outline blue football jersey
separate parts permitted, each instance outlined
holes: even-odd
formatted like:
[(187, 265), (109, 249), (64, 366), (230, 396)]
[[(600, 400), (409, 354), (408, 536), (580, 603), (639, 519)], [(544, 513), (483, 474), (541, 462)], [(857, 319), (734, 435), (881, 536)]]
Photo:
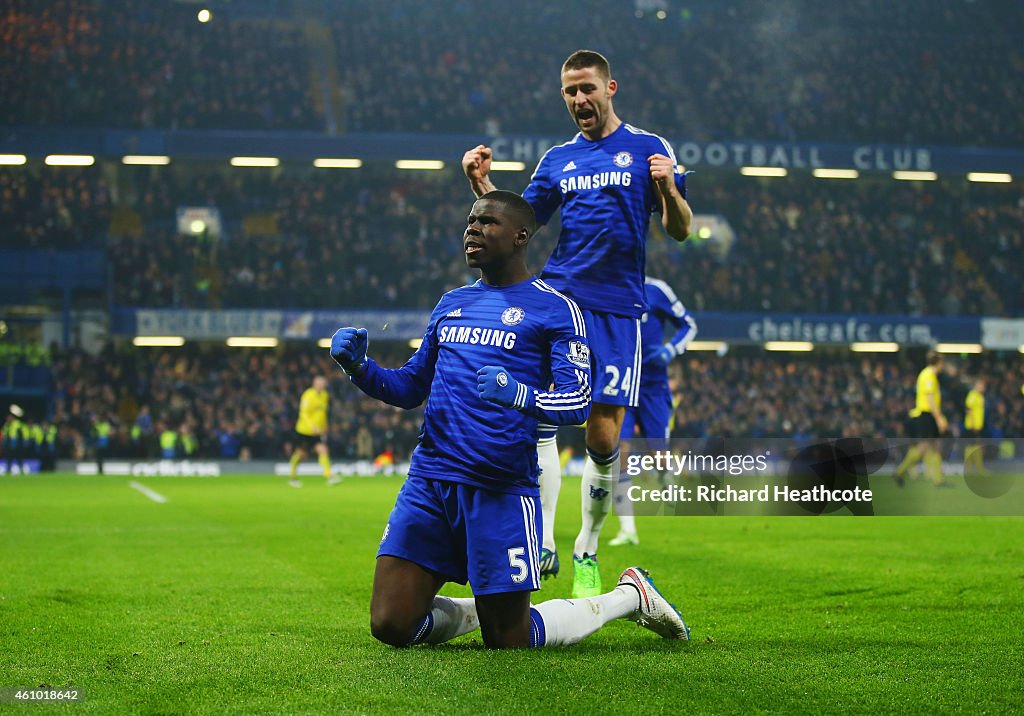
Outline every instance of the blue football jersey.
[[(681, 355), (697, 333), (696, 322), (668, 284), (661, 280), (647, 277), (645, 281), (645, 296), (649, 306), (648, 310), (641, 318), (641, 339), (644, 365), (643, 374), (645, 378), (658, 373), (658, 368), (664, 374), (666, 370), (659, 365), (656, 369), (649, 365), (649, 361), (666, 343), (671, 346), (676, 355)], [(672, 338), (666, 342), (664, 336), (664, 327), (666, 323), (677, 329)]]
[(611, 135), (596, 141), (587, 140), (580, 132), (569, 142), (551, 148), (541, 159), (523, 196), (532, 205), (541, 224), (546, 224), (557, 209), (561, 208), (561, 231), (557, 244), (541, 274), (543, 280), (572, 298), (585, 309), (636, 318), (646, 310), (644, 287), (646, 238), (651, 214), (662, 206), (650, 176), (649, 155), (664, 154), (677, 164), (672, 148), (663, 138), (623, 123)]
[[(531, 279), (511, 286), (495, 288), (480, 281), (445, 294), (433, 311), (420, 348), (401, 369), (387, 370), (368, 360), (366, 371), (351, 380), (367, 394), (403, 408), (415, 407), (429, 396), (418, 444), (412, 456), (409, 475), (472, 484), (492, 490), (528, 496), (538, 496), (537, 420), (552, 424), (580, 424), (588, 417), (590, 401), (590, 358), (582, 312), (574, 302), (538, 279)], [(502, 367), (522, 386), (514, 408), (503, 407), (479, 397), (477, 370), (488, 365)]]

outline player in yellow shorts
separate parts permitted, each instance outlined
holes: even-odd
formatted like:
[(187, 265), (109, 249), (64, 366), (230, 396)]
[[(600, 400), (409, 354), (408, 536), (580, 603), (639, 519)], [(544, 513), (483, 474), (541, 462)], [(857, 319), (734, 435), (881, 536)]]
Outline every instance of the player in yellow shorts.
[(290, 477), (289, 484), (293, 487), (302, 487), (297, 477), (297, 468), (299, 463), (306, 459), (311, 449), (316, 452), (327, 483), (332, 485), (341, 482), (340, 478), (332, 476), (327, 441), (327, 432), (329, 395), (327, 391), (327, 379), (321, 375), (314, 378), (312, 386), (304, 391), (300, 399), (299, 414), (293, 439), (295, 444), (290, 461)]
[(964, 425), (969, 443), (965, 449), (965, 467), (967, 471), (976, 474), (984, 474), (985, 470), (983, 459), (984, 445), (983, 440), (985, 425), (985, 391), (986, 387), (984, 379), (978, 378), (975, 382), (973, 388), (967, 395)]
[(934, 439), (946, 431), (948, 423), (941, 410), (942, 401), (938, 375), (943, 367), (943, 355), (931, 350), (927, 357), (927, 366), (919, 373), (916, 384), (916, 401), (908, 422), (908, 433), (910, 437), (920, 439), (919, 443), (911, 447), (904, 459), (897, 469), (895, 476), (897, 483), (902, 486), (908, 471), (920, 461), (924, 462), (926, 476), (936, 485), (942, 485), (944, 481), (942, 474), (941, 455)]

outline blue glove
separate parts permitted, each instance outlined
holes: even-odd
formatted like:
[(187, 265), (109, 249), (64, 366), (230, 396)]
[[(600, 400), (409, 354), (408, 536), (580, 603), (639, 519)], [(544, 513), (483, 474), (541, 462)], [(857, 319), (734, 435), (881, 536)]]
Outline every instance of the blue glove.
[(674, 347), (669, 344), (665, 344), (653, 355), (650, 362), (655, 365), (662, 367), (667, 366), (677, 355)]
[(485, 366), (477, 371), (477, 383), (480, 396), (486, 400), (506, 407), (521, 408), (525, 406), (526, 390), (521, 390), (522, 386), (503, 368), (498, 366)]
[(368, 337), (366, 328), (359, 328), (345, 327), (336, 331), (331, 340), (330, 355), (342, 368), (347, 374), (352, 375), (358, 372), (365, 365), (367, 360)]

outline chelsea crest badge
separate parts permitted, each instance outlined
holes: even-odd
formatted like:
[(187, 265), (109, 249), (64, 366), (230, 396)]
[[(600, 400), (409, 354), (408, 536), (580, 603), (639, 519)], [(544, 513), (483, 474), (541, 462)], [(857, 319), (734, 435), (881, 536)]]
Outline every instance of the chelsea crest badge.
[(522, 322), (525, 317), (525, 312), (522, 308), (516, 307), (509, 307), (501, 314), (501, 320), (504, 325), (509, 326), (515, 326)]

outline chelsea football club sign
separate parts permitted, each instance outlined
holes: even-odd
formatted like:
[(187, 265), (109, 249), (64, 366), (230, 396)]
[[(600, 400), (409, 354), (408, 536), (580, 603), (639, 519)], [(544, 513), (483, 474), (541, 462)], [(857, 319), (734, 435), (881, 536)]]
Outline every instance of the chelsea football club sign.
[(931, 171), (935, 168), (931, 149), (924, 147), (912, 147), (881, 145), (847, 145), (792, 143), (745, 142), (681, 142), (676, 147), (677, 160), (685, 166), (767, 166), (800, 169), (831, 168), (849, 168), (865, 171), (883, 171), (902, 170)]
[[(265, 132), (166, 130), (67, 129), (50, 127), (11, 127), (0, 140), (0, 150), (41, 156), (60, 146), (62, 151), (119, 157), (124, 154), (146, 153), (214, 158), (241, 155), (275, 156), (295, 160), (334, 156), (357, 157), (365, 161), (384, 161), (419, 158), (455, 162), (468, 147), (483, 143), (492, 147), (496, 161), (520, 161), (531, 168), (549, 148), (566, 140), (567, 136), (392, 133), (356, 132), (333, 136), (304, 132)], [(1024, 153), (1021, 149), (884, 144), (880, 143), (852, 144), (817, 142), (766, 141), (750, 138), (701, 142), (678, 136), (667, 136), (679, 162), (689, 167), (775, 166), (794, 169), (843, 168), (882, 172), (900, 170), (947, 172), (1024, 172)], [(615, 163), (635, 161), (639, 158), (618, 156)]]

